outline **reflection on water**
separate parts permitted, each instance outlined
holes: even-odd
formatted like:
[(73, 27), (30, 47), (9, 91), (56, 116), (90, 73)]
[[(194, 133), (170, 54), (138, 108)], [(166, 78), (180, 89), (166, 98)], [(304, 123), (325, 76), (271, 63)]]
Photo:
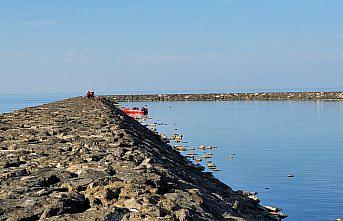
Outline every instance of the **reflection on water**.
[[(178, 133), (183, 135), (183, 141), (188, 142), (179, 144), (188, 150), (181, 152), (186, 155), (195, 152), (199, 158), (205, 154), (211, 153), (212, 155), (210, 159), (203, 158), (199, 163), (206, 167), (212, 166), (217, 169), (215, 175), (233, 188), (259, 192), (259, 197), (264, 205), (280, 206), (289, 216), (288, 220), (332, 220), (343, 216), (343, 166), (342, 162), (343, 150), (343, 102), (319, 101), (305, 101), (233, 101), (231, 102), (156, 102), (146, 103), (149, 107), (149, 115), (154, 118), (147, 124), (156, 123), (158, 131), (169, 136)], [(144, 103), (130, 103), (130, 105), (140, 106)], [(201, 145), (206, 146), (204, 150), (198, 150)], [(209, 145), (219, 147), (208, 150)], [(188, 149), (193, 147), (196, 151), (192, 151)]]

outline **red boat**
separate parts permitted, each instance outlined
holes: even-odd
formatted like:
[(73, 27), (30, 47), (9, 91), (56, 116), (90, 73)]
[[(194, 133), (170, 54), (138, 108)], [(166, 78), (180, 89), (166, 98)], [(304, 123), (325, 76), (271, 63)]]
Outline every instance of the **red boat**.
[(128, 115), (147, 115), (148, 113), (148, 109), (145, 107), (143, 107), (140, 109), (136, 107), (132, 107), (134, 108), (122, 108), (122, 111)]

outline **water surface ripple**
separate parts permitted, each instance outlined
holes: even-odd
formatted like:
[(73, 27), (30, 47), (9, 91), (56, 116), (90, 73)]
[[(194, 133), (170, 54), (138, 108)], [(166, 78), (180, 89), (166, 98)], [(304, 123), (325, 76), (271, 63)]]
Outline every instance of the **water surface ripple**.
[[(326, 220), (330, 221), (343, 216), (343, 165), (342, 161), (343, 153), (343, 102), (319, 101), (233, 101), (229, 102), (171, 102), (129, 103), (130, 106), (148, 104), (152, 121), (168, 123), (168, 126), (158, 126), (158, 130), (169, 135), (178, 132), (182, 133), (188, 145), (197, 147), (201, 145), (215, 145), (220, 148), (211, 151), (215, 157), (210, 160), (216, 164), (221, 171), (215, 173), (216, 176), (233, 188), (259, 192), (263, 205), (271, 205), (281, 207), (289, 216), (288, 220)], [(227, 157), (232, 153), (236, 154), (232, 160)], [(288, 174), (293, 174), (295, 178), (287, 178)], [(173, 129), (178, 127), (179, 131)]]

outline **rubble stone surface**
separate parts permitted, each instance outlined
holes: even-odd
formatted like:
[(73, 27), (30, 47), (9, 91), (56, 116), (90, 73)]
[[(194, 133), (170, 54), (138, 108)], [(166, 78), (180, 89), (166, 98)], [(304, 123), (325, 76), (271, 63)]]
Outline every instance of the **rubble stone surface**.
[(265, 93), (220, 93), (198, 94), (161, 94), (139, 95), (114, 95), (108, 96), (108, 98), (118, 102), (135, 101), (224, 101), (247, 100), (343, 100), (343, 92), (267, 92)]

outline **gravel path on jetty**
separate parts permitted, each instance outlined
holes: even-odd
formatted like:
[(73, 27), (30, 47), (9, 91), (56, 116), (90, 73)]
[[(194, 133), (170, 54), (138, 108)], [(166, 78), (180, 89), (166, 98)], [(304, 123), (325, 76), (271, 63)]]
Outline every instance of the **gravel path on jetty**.
[(106, 100), (79, 98), (74, 98), (0, 115), (0, 220), (18, 220), (22, 221), (43, 220), (212, 220), (279, 220), (256, 202), (248, 197), (241, 191), (235, 191), (209, 174), (202, 172), (189, 161), (170, 146), (162, 141), (160, 137), (133, 119), (127, 116)]

